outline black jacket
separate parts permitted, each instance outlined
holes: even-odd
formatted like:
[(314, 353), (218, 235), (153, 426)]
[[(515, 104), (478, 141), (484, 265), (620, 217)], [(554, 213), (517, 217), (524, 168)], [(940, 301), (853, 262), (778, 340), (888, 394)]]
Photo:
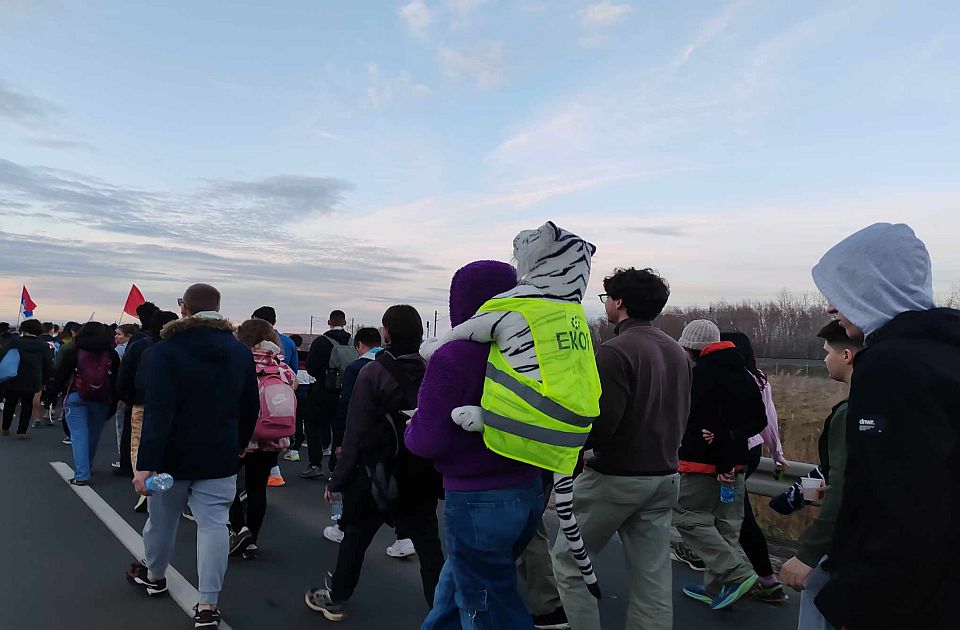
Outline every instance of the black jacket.
[(334, 329), (326, 332), (315, 339), (311, 344), (306, 364), (306, 369), (309, 374), (317, 379), (317, 383), (311, 388), (311, 397), (324, 400), (339, 400), (339, 392), (328, 390), (324, 387), (326, 372), (328, 368), (334, 343), (349, 344), (351, 335), (343, 329)]
[(19, 336), (12, 338), (9, 344), (0, 354), (0, 361), (10, 350), (18, 350), (20, 362), (17, 374), (14, 378), (4, 383), (3, 387), (6, 392), (17, 393), (38, 393), (53, 374), (53, 351), (45, 341), (33, 336)]
[(249, 442), (259, 414), (259, 392), (253, 357), (250, 350), (234, 338), (232, 325), (228, 321), (194, 317), (189, 317), (168, 323), (161, 333), (162, 341), (151, 346), (140, 369), (146, 377), (143, 424), (137, 464), (138, 470), (165, 472), (177, 479), (190, 480), (224, 478), (237, 473), (241, 454)]
[[(759, 433), (766, 427), (767, 417), (760, 390), (757, 383), (746, 369), (737, 348), (722, 341), (713, 351), (708, 345), (693, 369), (690, 415), (679, 451), (680, 471), (710, 474), (725, 473), (748, 462), (747, 442), (750, 437)], [(712, 444), (707, 444), (702, 435), (702, 428), (710, 431), (716, 436)]]
[(155, 343), (149, 336), (135, 340), (131, 340), (121, 360), (117, 382), (117, 391), (119, 399), (130, 405), (142, 405), (144, 400), (144, 389), (137, 387), (137, 375), (141, 367), (144, 354), (149, 347)]
[[(66, 390), (72, 383), (72, 379), (77, 368), (78, 350), (84, 350), (92, 352), (109, 352), (111, 356), (111, 385), (114, 394), (119, 367), (120, 359), (113, 347), (113, 338), (101, 337), (76, 337), (71, 343), (63, 345), (57, 355), (53, 380), (50, 391), (53, 396), (70, 393)], [(117, 396), (111, 395), (111, 410), (115, 409)]]
[(960, 581), (956, 572), (960, 562), (960, 344), (960, 311), (947, 308), (902, 313), (867, 339), (867, 347), (856, 355), (847, 416), (847, 463), (842, 504), (829, 563), (831, 579), (815, 601), (832, 626), (860, 630), (960, 628), (960, 610), (955, 603)]

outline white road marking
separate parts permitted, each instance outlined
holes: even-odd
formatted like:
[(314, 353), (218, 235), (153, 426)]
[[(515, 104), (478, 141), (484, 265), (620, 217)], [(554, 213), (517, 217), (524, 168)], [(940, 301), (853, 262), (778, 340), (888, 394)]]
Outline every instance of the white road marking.
[[(50, 462), (51, 467), (58, 473), (69, 486), (138, 561), (144, 557), (144, 549), (142, 537), (90, 486), (79, 486), (69, 485), (69, 480), (75, 476), (72, 467), (62, 462)], [(173, 566), (169, 566), (166, 573), (167, 584), (170, 595), (191, 619), (194, 614), (193, 607), (199, 600), (199, 592)], [(220, 630), (232, 630), (225, 620), (220, 622)]]

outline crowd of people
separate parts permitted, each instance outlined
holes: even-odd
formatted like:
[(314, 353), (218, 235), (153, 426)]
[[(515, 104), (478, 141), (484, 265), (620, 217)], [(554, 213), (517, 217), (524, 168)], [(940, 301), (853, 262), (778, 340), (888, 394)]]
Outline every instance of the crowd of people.
[[(149, 512), (143, 532), (145, 559), (130, 566), (125, 578), (150, 597), (167, 594), (165, 576), (182, 516), (197, 522), (198, 599), (194, 627), (215, 629), (220, 623), (218, 600), (231, 555), (253, 560), (274, 533), (264, 528), (269, 487), (285, 484), (279, 463), (306, 460), (299, 477), (325, 483), (324, 496), (340, 519), (322, 534), (339, 545), (336, 566), (321, 584), (305, 591), (305, 604), (332, 622), (343, 620), (359, 582), (366, 552), (382, 525), (397, 530), (390, 556), (418, 555), (425, 604), (424, 629), (483, 628), (600, 630), (600, 612), (568, 537), (558, 535), (551, 549), (543, 517), (555, 478), (530, 464), (492, 452), (480, 433), (465, 431), (450, 419), (456, 409), (481, 403), (489, 374), (489, 344), (466, 340), (448, 341), (424, 361), (422, 318), (412, 306), (395, 304), (383, 312), (382, 327), (346, 332), (344, 312), (332, 311), (328, 330), (303, 350), (303, 337), (278, 332), (276, 310), (265, 305), (236, 327), (220, 314), (220, 292), (208, 284), (193, 284), (183, 293), (177, 314), (146, 302), (137, 311), (141, 326), (67, 322), (62, 327), (29, 319), (0, 333), (0, 379), (5, 437), (19, 408), (16, 438), (25, 439), (32, 424), (54, 423), (53, 409), (62, 405), (62, 427), (73, 454), (74, 485), (87, 485), (104, 426), (112, 420), (117, 438), (116, 473), (131, 477), (139, 499), (134, 509)], [(906, 225), (876, 224), (849, 236), (827, 252), (813, 269), (814, 282), (830, 304), (831, 321), (820, 330), (829, 377), (849, 385), (849, 397), (829, 411), (819, 439), (820, 466), (769, 504), (786, 515), (818, 497), (821, 510), (777, 575), (744, 485), (757, 469), (765, 446), (779, 472), (790, 466), (783, 452), (770, 382), (759, 368), (748, 337), (707, 320), (691, 321), (676, 341), (652, 324), (670, 299), (669, 283), (651, 269), (620, 268), (603, 280), (602, 304), (617, 335), (595, 348), (602, 393), (573, 485), (573, 509), (587, 555), (595, 556), (618, 534), (627, 566), (627, 629), (666, 630), (673, 627), (671, 557), (703, 573), (703, 582), (684, 585), (684, 596), (719, 611), (746, 597), (777, 603), (788, 598), (784, 585), (801, 592), (800, 629), (893, 630), (960, 628), (960, 612), (955, 605), (960, 469), (960, 311), (935, 307), (930, 259), (924, 245)], [(517, 269), (505, 262), (475, 261), (456, 271), (450, 286), (450, 319), (454, 327), (470, 318), (490, 299), (518, 285)], [(165, 489), (158, 475), (173, 477)]]

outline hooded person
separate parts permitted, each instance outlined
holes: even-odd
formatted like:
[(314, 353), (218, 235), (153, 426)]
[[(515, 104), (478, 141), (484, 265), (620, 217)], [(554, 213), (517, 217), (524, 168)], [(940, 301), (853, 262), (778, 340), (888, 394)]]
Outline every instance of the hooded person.
[(960, 502), (956, 501), (960, 480), (960, 310), (934, 307), (931, 262), (925, 246), (907, 225), (878, 223), (856, 232), (830, 249), (812, 270), (814, 282), (830, 304), (829, 310), (854, 341), (864, 340), (866, 346), (855, 357), (847, 416), (847, 460), (840, 513), (827, 565), (831, 579), (814, 600), (831, 625), (851, 629), (960, 628), (960, 610), (954, 602), (960, 583), (955, 567), (960, 563)]
[[(464, 431), (451, 421), (451, 412), (459, 406), (480, 404), (490, 345), (457, 339), (438, 348), (428, 364), (418, 400), (418, 407), (405, 433), (405, 443), (411, 452), (432, 461), (443, 477), (445, 492), (445, 544), (448, 554), (434, 599), (434, 607), (422, 628), (445, 628), (465, 626), (533, 628), (532, 620), (518, 592), (515, 562), (532, 538), (540, 521), (544, 497), (539, 468), (494, 453), (486, 447), (481, 433)], [(455, 326), (471, 318), (487, 300), (517, 285), (516, 271), (510, 264), (494, 261), (476, 261), (458, 270), (452, 278), (450, 293), (451, 324)], [(482, 606), (475, 598), (481, 593), (486, 595)]]

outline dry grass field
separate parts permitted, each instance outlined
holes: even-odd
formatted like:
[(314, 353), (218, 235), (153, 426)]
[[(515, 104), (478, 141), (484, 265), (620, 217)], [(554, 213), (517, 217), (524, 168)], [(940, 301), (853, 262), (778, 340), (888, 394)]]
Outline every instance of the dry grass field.
[[(774, 401), (778, 414), (781, 438), (785, 455), (788, 460), (818, 463), (817, 443), (824, 420), (833, 406), (847, 395), (847, 386), (827, 378), (793, 374), (780, 374), (769, 376)], [(768, 534), (777, 538), (796, 540), (816, 515), (816, 508), (807, 507), (790, 516), (782, 516), (768, 507), (769, 498), (752, 496), (751, 500), (759, 522)]]

